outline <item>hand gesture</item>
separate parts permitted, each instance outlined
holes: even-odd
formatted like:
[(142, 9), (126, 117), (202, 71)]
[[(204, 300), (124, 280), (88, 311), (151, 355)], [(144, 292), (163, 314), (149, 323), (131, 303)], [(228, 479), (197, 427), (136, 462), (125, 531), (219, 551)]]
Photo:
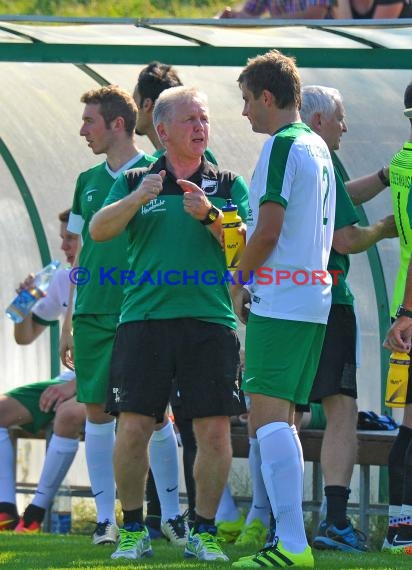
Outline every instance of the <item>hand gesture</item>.
[(198, 220), (204, 220), (212, 205), (201, 188), (192, 182), (184, 179), (178, 179), (177, 182), (181, 187), (184, 193), (183, 196), (183, 204), (184, 210), (194, 218)]
[(138, 198), (140, 203), (144, 205), (153, 200), (157, 198), (160, 193), (163, 189), (163, 180), (167, 171), (163, 170), (159, 174), (155, 173), (146, 175), (143, 180), (136, 190), (135, 193), (136, 198)]

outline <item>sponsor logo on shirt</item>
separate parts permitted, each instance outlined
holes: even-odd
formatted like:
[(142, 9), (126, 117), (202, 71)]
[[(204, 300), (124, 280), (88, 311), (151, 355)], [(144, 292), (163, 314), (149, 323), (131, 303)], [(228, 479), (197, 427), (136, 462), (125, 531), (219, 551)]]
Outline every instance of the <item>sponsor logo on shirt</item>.
[(218, 181), (214, 180), (203, 179), (201, 187), (204, 192), (207, 196), (210, 196), (216, 194), (218, 190)]
[(93, 199), (93, 194), (99, 190), (97, 188), (93, 188), (85, 191), (86, 196), (86, 200), (89, 202), (91, 202)]
[(146, 215), (153, 212), (155, 213), (163, 211), (167, 211), (165, 207), (163, 207), (165, 204), (165, 200), (164, 200), (157, 198), (150, 201), (146, 204), (141, 207), (141, 213), (142, 215)]

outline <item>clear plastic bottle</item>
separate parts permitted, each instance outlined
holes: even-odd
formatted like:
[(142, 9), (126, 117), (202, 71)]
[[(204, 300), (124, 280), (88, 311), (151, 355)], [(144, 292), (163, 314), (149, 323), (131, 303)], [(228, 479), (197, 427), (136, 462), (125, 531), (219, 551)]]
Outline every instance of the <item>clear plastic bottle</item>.
[(409, 374), (410, 357), (407, 353), (393, 352), (390, 357), (386, 388), (385, 405), (389, 407), (404, 407), (406, 402), (406, 398)]
[(26, 289), (22, 289), (6, 309), (6, 313), (9, 318), (16, 323), (21, 323), (31, 311), (34, 306), (41, 298), (45, 296), (48, 288), (56, 269), (60, 266), (60, 262), (58, 260), (54, 260), (38, 272), (35, 275), (32, 286)]
[(227, 199), (226, 204), (222, 209), (223, 215), (223, 219), (222, 223), (224, 239), (224, 248), (228, 270), (235, 270), (239, 263), (240, 258), (245, 246), (245, 240), (243, 235), (238, 230), (242, 224), (242, 220), (238, 214), (237, 206), (233, 203), (231, 199)]
[(54, 499), (51, 514), (51, 533), (64, 534), (70, 533), (71, 529), (71, 509), (72, 511), (71, 490), (70, 485), (66, 477), (62, 482)]

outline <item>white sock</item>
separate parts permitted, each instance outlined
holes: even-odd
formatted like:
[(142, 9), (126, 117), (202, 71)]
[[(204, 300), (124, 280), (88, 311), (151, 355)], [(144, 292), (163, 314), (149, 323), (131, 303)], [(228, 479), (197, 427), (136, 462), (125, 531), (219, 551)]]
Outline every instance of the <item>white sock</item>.
[(85, 436), (85, 446), (86, 458), (92, 493), (95, 499), (97, 514), (97, 522), (104, 522), (106, 519), (113, 523), (116, 522), (114, 509), (115, 505), (115, 484), (112, 458), (115, 436), (115, 422), (100, 424), (93, 423), (86, 419)]
[(172, 422), (170, 420), (164, 427), (159, 430), (153, 432), (149, 445), (150, 466), (153, 474), (161, 508), (161, 518), (162, 522), (173, 519), (180, 514), (179, 497), (178, 446)]
[(37, 489), (31, 504), (42, 508), (47, 509), (51, 503), (58, 489), (73, 461), (79, 445), (78, 439), (72, 439), (59, 436), (53, 434), (51, 438), (48, 446), (44, 463)]
[(0, 427), (0, 502), (6, 502), (16, 504), (15, 481), (15, 456), (13, 446), (9, 434), (8, 428)]
[(260, 519), (264, 526), (269, 526), (270, 512), (270, 504), (262, 475), (261, 466), (261, 458), (258, 440), (250, 437), (249, 440), (250, 445), (248, 462), (251, 476), (252, 490), (252, 503), (246, 520), (246, 524), (250, 524), (254, 519)]
[(302, 447), (298, 432), (295, 425), (291, 425), (290, 428), (296, 447), (299, 456), (299, 460), (301, 468), (301, 502), (303, 502), (303, 498), (304, 476), (304, 460)]
[(308, 545), (305, 532), (303, 517), (301, 497), (302, 493), (301, 468), (300, 458), (296, 446), (289, 424), (285, 422), (275, 422), (265, 425), (257, 430), (257, 436), (259, 443), (262, 461), (262, 474), (271, 505), (276, 518), (276, 533), (285, 549), (293, 553), (301, 553)]
[(230, 522), (239, 520), (240, 514), (237, 508), (229, 487), (228, 484), (226, 484), (223, 491), (218, 507), (215, 519), (217, 522), (226, 521)]

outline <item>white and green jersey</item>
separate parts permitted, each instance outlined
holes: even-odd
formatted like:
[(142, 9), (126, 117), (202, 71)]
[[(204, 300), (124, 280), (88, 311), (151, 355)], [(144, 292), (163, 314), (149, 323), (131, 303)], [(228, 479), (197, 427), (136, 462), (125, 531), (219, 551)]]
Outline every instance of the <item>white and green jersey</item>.
[(397, 274), (391, 308), (391, 316), (395, 317), (398, 306), (402, 303), (403, 299), (408, 268), (412, 253), (412, 142), (406, 142), (401, 150), (396, 154), (392, 158), (389, 171), (390, 175), (390, 185), (392, 196), (394, 216), (399, 235), (400, 243), (400, 266)]
[[(207, 228), (183, 210), (183, 192), (172, 173), (167, 170), (165, 158), (161, 156), (148, 173), (157, 173), (166, 169), (162, 192), (157, 197), (141, 207), (128, 224), (130, 273), (124, 276), (127, 281), (120, 322), (185, 318), (193, 318), (237, 328), (228, 288), (231, 276), (226, 267), (225, 255), (220, 244)], [(248, 189), (242, 177), (220, 169), (203, 159), (200, 168), (188, 179), (203, 189), (211, 202), (220, 209), (230, 197), (238, 207), (239, 215), (246, 220), (248, 204)], [(126, 173), (116, 181), (104, 205), (116, 202), (126, 196), (137, 187), (146, 173), (137, 168)]]
[[(152, 157), (143, 153), (139, 153), (114, 173), (106, 161), (97, 165), (82, 173), (78, 178), (67, 231), (82, 235), (82, 248), (79, 261), (79, 267), (87, 269), (89, 279), (82, 285), (77, 285), (75, 308), (75, 314), (119, 314), (123, 296), (123, 287), (120, 283), (119, 276), (128, 266), (127, 255), (127, 237), (125, 232), (111, 240), (106, 242), (94, 242), (89, 233), (89, 224), (93, 215), (101, 208), (114, 182), (125, 170), (135, 167), (145, 167), (156, 160)], [(110, 275), (111, 279), (104, 278), (104, 275)]]
[(336, 192), (334, 170), (329, 151), (324, 141), (303, 123), (292, 123), (277, 131), (264, 145), (251, 181), (250, 191), (247, 239), (254, 233), (257, 224), (260, 206), (268, 201), (277, 202), (285, 208), (284, 220), (280, 235), (276, 246), (262, 265), (269, 278), (262, 279), (257, 272), (250, 290), (252, 297), (251, 311), (257, 315), (273, 318), (319, 323), (326, 323), (331, 305), (331, 277), (326, 270), (333, 238)]

